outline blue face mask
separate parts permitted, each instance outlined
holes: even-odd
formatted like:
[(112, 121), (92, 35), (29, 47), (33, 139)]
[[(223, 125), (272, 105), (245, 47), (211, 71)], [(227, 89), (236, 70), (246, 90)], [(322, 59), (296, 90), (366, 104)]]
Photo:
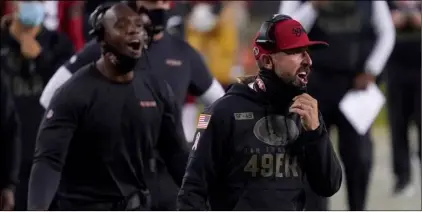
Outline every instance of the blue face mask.
[(45, 11), (43, 3), (41, 2), (34, 1), (30, 2), (21, 1), (19, 4), (19, 10), (18, 14), (19, 20), (23, 25), (30, 26), (37, 26), (41, 24), (44, 19), (45, 13)]

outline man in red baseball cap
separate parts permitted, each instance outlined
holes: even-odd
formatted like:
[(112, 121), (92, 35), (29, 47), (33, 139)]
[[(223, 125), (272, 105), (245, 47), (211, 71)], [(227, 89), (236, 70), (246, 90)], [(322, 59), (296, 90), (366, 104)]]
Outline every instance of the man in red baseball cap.
[[(327, 42), (319, 41), (310, 41), (306, 32), (298, 21), (292, 19), (288, 16), (278, 14), (263, 24), (254, 41), (253, 53), (258, 63), (259, 68), (263, 71), (267, 69), (273, 72), (286, 83), (298, 87), (306, 88), (307, 81), (307, 77), (310, 72), (312, 61), (308, 53), (308, 49), (328, 46)], [(272, 74), (264, 74), (267, 75), (274, 75)]]
[(276, 15), (269, 20), (263, 23), (255, 39), (253, 51), (258, 63), (260, 70), (257, 76), (245, 77), (231, 87), (225, 95), (205, 110), (200, 116), (193, 146), (182, 185), (178, 197), (178, 210), (185, 210), (275, 210), (279, 211), (290, 210), (303, 210), (305, 205), (305, 186), (307, 181), (312, 190), (320, 196), (327, 197), (334, 195), (340, 188), (342, 180), (342, 170), (338, 159), (334, 151), (322, 118), (319, 112), (317, 101), (306, 93), (307, 77), (310, 72), (312, 61), (307, 51), (310, 46), (328, 46), (325, 42), (310, 41), (302, 27), (298, 22), (285, 15)]

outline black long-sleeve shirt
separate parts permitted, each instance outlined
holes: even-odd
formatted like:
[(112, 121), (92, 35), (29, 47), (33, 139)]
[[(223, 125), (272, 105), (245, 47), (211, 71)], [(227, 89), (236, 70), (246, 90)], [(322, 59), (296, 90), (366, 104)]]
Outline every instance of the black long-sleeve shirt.
[(172, 93), (167, 84), (157, 78), (144, 73), (135, 72), (135, 78), (129, 83), (115, 83), (108, 80), (92, 64), (83, 68), (61, 87), (53, 98), (39, 129), (34, 162), (29, 186), (29, 209), (48, 209), (54, 195), (54, 202), (68, 202), (67, 206), (56, 204), (59, 210), (81, 210), (89, 208), (94, 204), (119, 201), (137, 191), (146, 189), (144, 177), (144, 166), (152, 158), (153, 150), (158, 149), (175, 181), (180, 183), (183, 176), (188, 155), (185, 146), (185, 142), (180, 117), (180, 111)]
[(18, 176), (20, 160), (20, 150), (19, 127), (19, 122), (17, 116), (16, 111), (11, 94), (9, 89), (1, 79), (1, 83), (0, 116), (1, 125), (0, 132), (0, 190), (7, 188), (14, 188), (18, 182)]
[(212, 210), (303, 210), (305, 204), (304, 191), (305, 176), (311, 187), (317, 194), (327, 197), (332, 195), (338, 191), (341, 185), (342, 177), (342, 170), (320, 116), (320, 124), (318, 130), (307, 132), (302, 129), (299, 116), (290, 115), (287, 108), (280, 107), (276, 105), (267, 105), (264, 97), (250, 88), (246, 85), (236, 84), (227, 92), (226, 96), (217, 101), (200, 116), (194, 145), (188, 163), (184, 180), (178, 198), (178, 209), (183, 210), (201, 210), (206, 209), (207, 200)]

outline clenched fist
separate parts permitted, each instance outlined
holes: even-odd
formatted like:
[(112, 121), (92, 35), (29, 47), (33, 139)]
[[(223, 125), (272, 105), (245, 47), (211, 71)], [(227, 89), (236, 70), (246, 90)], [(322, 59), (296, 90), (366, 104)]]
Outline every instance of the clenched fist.
[(315, 130), (319, 127), (320, 123), (319, 120), (319, 116), (317, 100), (312, 97), (308, 94), (304, 93), (293, 98), (293, 103), (289, 109), (289, 111), (298, 114), (301, 118), (302, 124), (305, 130), (307, 131), (311, 131)]
[(23, 56), (29, 59), (33, 59), (37, 57), (41, 52), (41, 47), (37, 40), (32, 36), (30, 35), (22, 35), (20, 39), (20, 42), (21, 52)]

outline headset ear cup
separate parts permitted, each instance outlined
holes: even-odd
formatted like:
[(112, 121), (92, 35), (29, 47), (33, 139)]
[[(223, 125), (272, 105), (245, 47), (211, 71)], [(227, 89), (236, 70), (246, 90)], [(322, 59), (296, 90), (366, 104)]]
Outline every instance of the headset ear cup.
[(96, 39), (100, 41), (103, 39), (104, 35), (104, 28), (102, 20), (103, 20), (103, 16), (107, 10), (111, 8), (114, 3), (112, 4), (104, 4), (100, 5), (90, 14), (89, 21), (91, 25), (92, 29), (89, 33), (94, 36), (98, 38)]
[(275, 46), (275, 42), (274, 33), (273, 34), (274, 27), (273, 27), (276, 23), (292, 19), (291, 17), (286, 15), (280, 14), (274, 14), (270, 19), (264, 22), (261, 26), (257, 37), (255, 41), (257, 43), (264, 49), (267, 50), (271, 50), (276, 47)]

